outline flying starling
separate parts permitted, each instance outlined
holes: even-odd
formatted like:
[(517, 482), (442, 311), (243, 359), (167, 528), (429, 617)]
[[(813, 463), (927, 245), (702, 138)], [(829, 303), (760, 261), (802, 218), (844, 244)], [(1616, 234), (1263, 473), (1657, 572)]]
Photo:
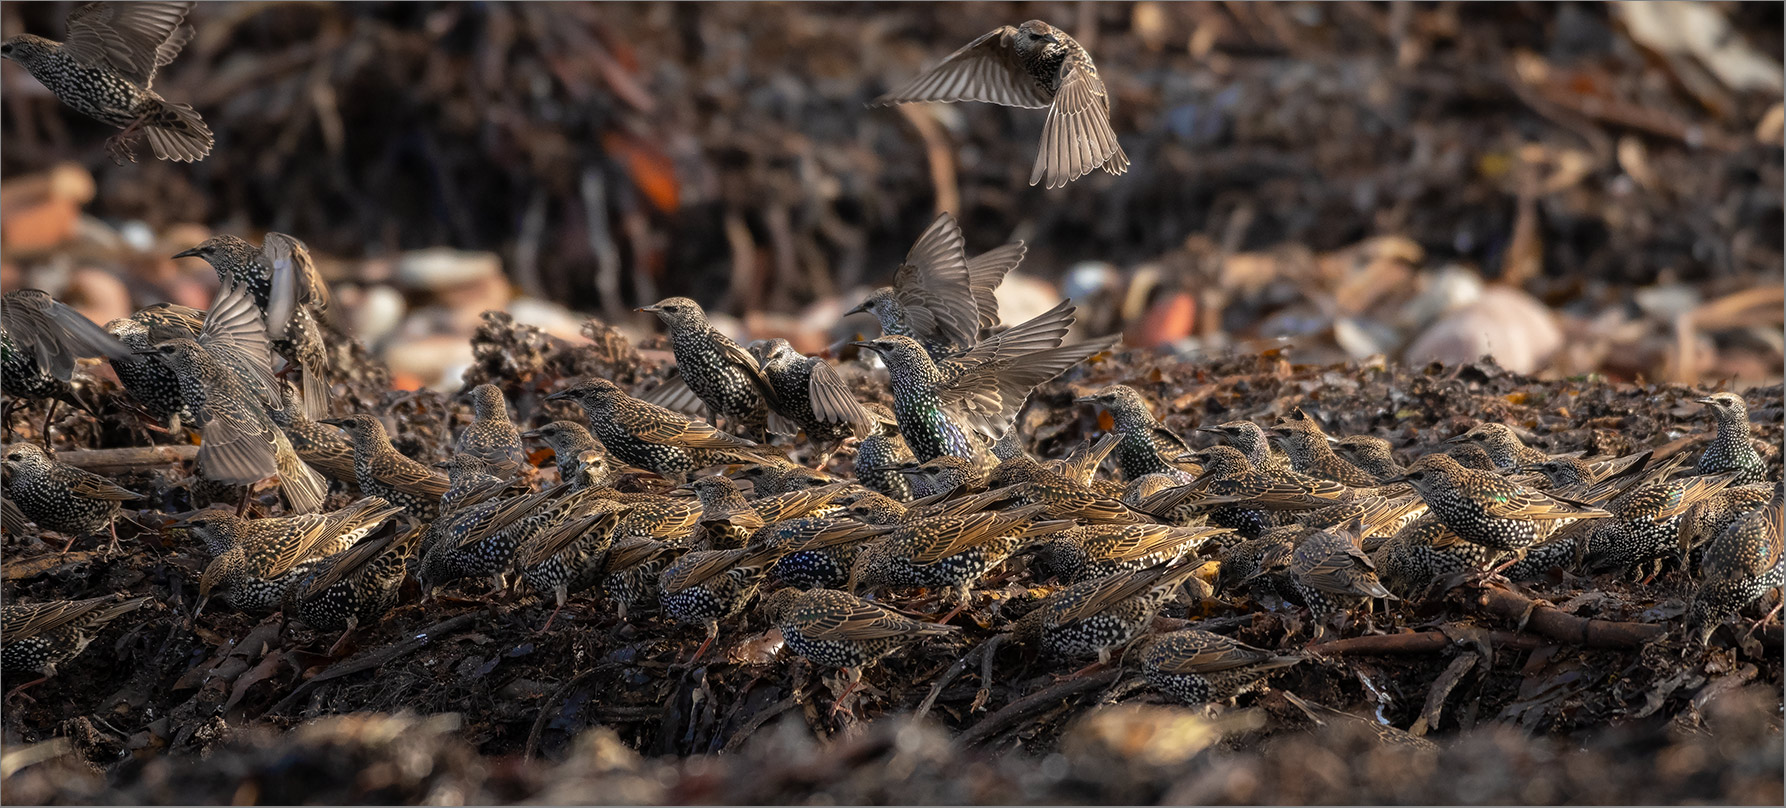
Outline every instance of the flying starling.
[(1033, 389), (1093, 355), (1113, 347), (1122, 337), (1118, 335), (1028, 353), (1012, 350), (1009, 357), (993, 358), (993, 354), (1004, 352), (997, 340), (990, 340), (969, 353), (962, 368), (946, 376), (916, 341), (903, 336), (884, 336), (871, 341), (854, 343), (882, 355), (891, 375), (895, 415), (909, 447), (921, 462), (946, 454), (973, 461), (980, 457), (968, 434), (975, 431), (994, 441), (1005, 434)]
[(1132, 525), (1087, 525), (1075, 527), (1053, 535), (1039, 545), (1030, 566), (1038, 580), (1058, 579), (1061, 583), (1070, 585), (1123, 572), (1132, 572), (1179, 559), (1212, 537), (1232, 532), (1225, 528), (1191, 527), (1145, 524)]
[(1023, 540), (1073, 527), (1071, 521), (1034, 521), (1048, 506), (1038, 504), (1025, 506), (998, 513), (935, 517), (903, 525), (883, 538), (858, 550), (848, 587), (852, 591), (873, 591), (888, 587), (945, 589), (953, 596), (959, 612), (969, 601), (973, 584), (1012, 553)]
[(283, 405), (270, 369), (270, 349), (263, 323), (245, 287), (228, 283), (206, 316), (198, 339), (178, 338), (159, 342), (151, 351), (180, 378), (182, 396), (193, 412), (202, 443), (197, 459), (200, 475), (207, 480), (230, 485), (252, 485), (277, 474), (282, 495), (293, 511), (311, 513), (321, 509), (327, 483), (299, 458), (285, 433), (271, 419), (268, 412)]
[(876, 404), (867, 406), (876, 419), (876, 429), (858, 443), (853, 468), (857, 480), (872, 489), (901, 502), (908, 502), (916, 498), (909, 478), (899, 470), (916, 464), (916, 459), (897, 429), (897, 422), (890, 411)]
[(206, 157), (213, 145), (212, 133), (192, 106), (167, 101), (150, 88), (157, 71), (175, 59), (194, 32), (182, 23), (194, 4), (190, 2), (105, 3), (79, 5), (66, 17), (67, 41), (61, 43), (25, 33), (0, 43), (0, 56), (17, 62), (69, 107), (123, 131), (106, 142), (113, 161), (134, 160), (127, 140), (140, 129), (159, 159), (192, 163)]
[(1295, 665), (1303, 660), (1301, 656), (1285, 655), (1248, 645), (1227, 637), (1196, 629), (1187, 629), (1148, 637), (1135, 648), (1148, 685), (1187, 704), (1201, 704), (1227, 700), (1260, 687), (1271, 671)]
[(140, 495), (120, 487), (107, 478), (54, 460), (35, 444), (17, 443), (8, 448), (3, 459), (8, 479), (5, 487), (7, 499), (39, 527), (61, 533), (69, 538), (62, 551), (66, 553), (77, 538), (108, 531), (110, 535), (110, 552), (117, 552), (116, 519), (121, 511), (120, 502), (144, 499)]
[(1254, 468), (1264, 472), (1277, 473), (1293, 470), (1290, 460), (1274, 448), (1264, 429), (1250, 421), (1239, 420), (1224, 423), (1209, 427), (1199, 427), (1198, 431), (1222, 436), (1228, 443), (1243, 454)]
[(411, 515), (422, 521), (432, 521), (439, 513), (441, 500), (450, 488), (449, 478), (397, 451), (392, 445), (382, 422), (372, 415), (361, 413), (342, 418), (326, 419), (317, 422), (338, 427), (347, 432), (353, 444), (355, 471), (360, 490), (369, 495), (381, 497), (403, 508)]
[(768, 572), (770, 578), (800, 589), (832, 589), (846, 586), (858, 550), (863, 544), (893, 531), (893, 525), (876, 525), (845, 517), (800, 517), (765, 526), (753, 538), (750, 545), (778, 549), (782, 554)]
[(602, 451), (605, 455), (605, 447), (591, 435), (587, 428), (573, 421), (561, 420), (551, 422), (532, 430), (522, 433), (522, 437), (539, 438), (553, 450), (555, 463), (562, 481), (571, 482), (577, 477), (582, 454), (587, 451)]
[(607, 379), (591, 378), (581, 383), (547, 396), (546, 400), (572, 399), (581, 404), (590, 422), (592, 435), (602, 443), (612, 455), (627, 464), (675, 479), (701, 468), (738, 462), (757, 463), (766, 461), (758, 444), (720, 431), (709, 424), (629, 396)]
[(1732, 472), (1737, 473), (1736, 486), (1766, 482), (1766, 466), (1750, 441), (1751, 429), (1746, 404), (1741, 396), (1728, 392), (1719, 392), (1697, 401), (1711, 409), (1717, 428), (1716, 435), (1703, 452), (1695, 468), (1695, 474), (1705, 475)]
[(658, 579), (660, 604), (663, 614), (680, 623), (702, 625), (705, 630), (705, 639), (692, 659), (698, 660), (718, 635), (719, 623), (740, 612), (757, 590), (763, 570), (780, 554), (780, 548), (740, 548), (729, 550), (693, 551), (685, 553), (661, 572)]
[(1483, 448), (1499, 471), (1510, 471), (1519, 466), (1543, 462), (1550, 457), (1545, 452), (1525, 445), (1518, 435), (1509, 427), (1501, 423), (1484, 422), (1459, 435), (1446, 439), (1446, 443), (1472, 443)]
[(502, 392), (494, 384), (479, 384), (471, 392), (474, 408), (473, 422), (459, 435), (455, 453), (477, 458), (498, 475), (510, 478), (520, 471), (525, 459), (521, 446), (519, 430), (510, 419)]
[(1383, 586), (1405, 601), (1421, 597), (1435, 581), (1454, 574), (1479, 571), (1488, 565), (1497, 554), (1478, 545), (1464, 541), (1435, 516), (1428, 514), (1400, 530), (1370, 554), (1371, 561)]
[(1280, 442), (1293, 469), (1305, 475), (1331, 480), (1356, 488), (1370, 488), (1378, 485), (1377, 479), (1335, 453), (1326, 435), (1314, 419), (1300, 409), (1296, 409), (1288, 416), (1279, 420), (1268, 434)]
[(1418, 458), (1396, 482), (1407, 481), (1426, 503), (1434, 515), (1462, 539), (1489, 549), (1519, 553), (1550, 532), (1549, 522), (1606, 517), (1608, 512), (1556, 498), (1521, 486), (1494, 473), (1465, 468), (1448, 455), (1435, 453)]
[(1367, 473), (1380, 484), (1403, 475), (1406, 469), (1396, 460), (1393, 444), (1383, 438), (1367, 435), (1353, 435), (1333, 441), (1333, 448), (1339, 455)]
[(277, 518), (245, 519), (223, 511), (204, 512), (171, 527), (184, 527), (205, 544), (214, 557), (201, 576), (195, 614), (201, 611), (211, 597), (220, 597), (238, 610), (251, 613), (264, 612), (279, 606), (287, 587), (301, 579), (314, 565), (308, 563), (347, 549), (402, 510), (377, 497), (365, 497), (337, 511)]
[(46, 441), (57, 401), (65, 401), (86, 408), (70, 386), (78, 358), (103, 356), (113, 359), (129, 359), (132, 350), (74, 309), (53, 299), (48, 293), (35, 289), (23, 289), (0, 296), (0, 378), (4, 378), (9, 398), (50, 401), (42, 432)]
[(38, 673), (42, 677), (9, 690), (6, 697), (54, 677), (61, 665), (81, 653), (107, 623), (148, 603), (152, 598), (146, 596), (123, 600), (114, 595), (78, 601), (49, 601), (27, 604), (10, 603), (0, 610), (0, 635), (5, 639), (0, 648), (0, 665), (7, 674)]
[(873, 101), (871, 107), (896, 103), (976, 101), (1023, 108), (1048, 108), (1040, 153), (1030, 178), (1030, 185), (1045, 181), (1045, 188), (1059, 188), (1099, 167), (1112, 175), (1124, 174), (1130, 165), (1110, 125), (1109, 96), (1088, 52), (1069, 35), (1041, 20), (1029, 20), (1015, 27), (1006, 25), (981, 36), (904, 86)]
[(322, 325), (328, 322), (329, 294), (305, 246), (292, 236), (270, 232), (261, 247), (231, 235), (217, 235), (172, 257), (199, 257), (211, 265), (225, 286), (240, 284), (248, 289), (275, 352), (286, 360), (288, 368), (298, 368), (302, 374), (303, 398), (307, 416), (319, 420), (329, 415), (330, 390), (327, 351)]
[(864, 670), (897, 649), (931, 636), (944, 636), (958, 632), (957, 627), (919, 621), (844, 592), (828, 589), (800, 590), (782, 588), (763, 600), (762, 610), (770, 625), (778, 627), (789, 650), (817, 665), (843, 669), (849, 684), (834, 702), (833, 712), (840, 708), (859, 683)]
[(425, 526), (412, 522), (408, 529), (392, 531), (377, 539), (365, 539), (316, 563), (309, 572), (289, 586), (282, 596), (282, 612), (319, 631), (342, 633), (327, 653), (335, 655), (359, 626), (377, 624), (396, 604), (408, 564), (415, 554)]
[[(895, 274), (893, 286), (880, 288), (844, 316), (864, 312), (875, 315), (884, 334), (913, 337), (938, 361), (965, 353), (980, 342), (982, 334), (990, 331), (999, 323), (995, 290), (1006, 274), (1020, 262), (1027, 250), (1022, 241), (1011, 243), (971, 259), (965, 258), (963, 236), (953, 216), (943, 211), (914, 244)], [(1055, 347), (1066, 333), (1062, 328), (1052, 343), (1036, 347)]]
[(124, 389), (150, 416), (163, 424), (169, 432), (178, 432), (182, 423), (191, 423), (195, 417), (183, 398), (178, 376), (156, 357), (137, 353), (151, 351), (156, 343), (175, 338), (197, 339), (202, 331), (205, 312), (167, 302), (147, 307), (126, 318), (114, 319), (104, 328), (134, 353), (109, 360)]
[(1327, 619), (1334, 613), (1345, 611), (1357, 603), (1370, 598), (1399, 599), (1379, 581), (1372, 561), (1358, 546), (1362, 528), (1355, 522), (1352, 526), (1335, 530), (1322, 530), (1303, 539), (1293, 550), (1289, 571), (1292, 582), (1308, 608), (1315, 623), (1315, 636), (1318, 640), (1325, 632)]
[(339, 430), (316, 422), (307, 415), (296, 388), (288, 381), (280, 380), (279, 385), (283, 407), (268, 410), (269, 417), (284, 433), (295, 451), (302, 460), (332, 480), (357, 487), (358, 479), (355, 466), (353, 444), (343, 439)]
[(849, 437), (867, 435), (878, 426), (877, 419), (857, 401), (842, 378), (823, 358), (802, 356), (787, 340), (778, 338), (767, 341), (761, 372), (776, 391), (776, 408), (770, 420), (785, 419), (791, 422), (782, 426), (778, 431), (804, 430), (809, 440), (820, 445), (829, 445)]
[(1786, 559), (1782, 553), (1783, 512), (1786, 508), (1786, 482), (1776, 482), (1771, 500), (1734, 522), (1707, 545), (1702, 565), (1703, 579), (1689, 606), (1686, 624), (1686, 635), (1704, 645), (1722, 622), (1770, 590), (1778, 590), (1786, 581)]
[(1149, 626), (1158, 610), (1175, 595), (1180, 585), (1201, 565), (1187, 561), (1165, 564), (1084, 581), (1046, 597), (1012, 625), (1012, 638), (1049, 656), (1068, 658), (1097, 657), (1100, 663), (1108, 663), (1111, 648), (1123, 646)]
[(1127, 385), (1116, 384), (1104, 388), (1093, 394), (1075, 399), (1081, 403), (1093, 403), (1103, 406), (1112, 416), (1114, 431), (1122, 437), (1115, 450), (1117, 461), (1126, 480), (1134, 481), (1149, 474), (1185, 475), (1175, 463), (1176, 458), (1193, 451), (1184, 440), (1158, 422), (1139, 393)]
[(761, 440), (766, 439), (770, 408), (780, 410), (785, 407), (754, 356), (711, 325), (699, 304), (689, 298), (675, 297), (638, 309), (655, 313), (667, 327), (680, 378), (701, 400), (714, 416), (726, 418), (727, 429)]

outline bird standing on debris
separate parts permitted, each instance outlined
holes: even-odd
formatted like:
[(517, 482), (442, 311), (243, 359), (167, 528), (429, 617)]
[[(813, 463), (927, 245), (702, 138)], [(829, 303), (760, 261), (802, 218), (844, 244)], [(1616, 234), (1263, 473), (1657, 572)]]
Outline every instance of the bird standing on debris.
[(201, 575), (196, 615), (212, 597), (222, 597), (238, 610), (257, 613), (278, 607), (288, 586), (299, 581), (310, 569), (300, 564), (346, 550), (402, 509), (378, 497), (365, 497), (339, 510), (322, 514), (303, 514), (282, 518), (244, 519), (225, 512), (206, 512), (173, 526), (186, 528), (209, 548), (214, 558)]
[(669, 477), (681, 477), (698, 468), (735, 462), (757, 463), (765, 461), (756, 443), (719, 430), (707, 423), (629, 396), (610, 380), (591, 378), (547, 396), (545, 400), (574, 400), (582, 406), (589, 420), (591, 432), (612, 455), (626, 464)]
[(1687, 635), (1704, 645), (1721, 622), (1771, 589), (1778, 590), (1786, 581), (1786, 557), (1783, 553), (1783, 522), (1786, 518), (1786, 481), (1776, 482), (1772, 500), (1735, 521), (1707, 545), (1702, 566), (1704, 577), (1688, 608)]
[(830, 445), (849, 437), (866, 435), (878, 425), (878, 420), (858, 402), (840, 375), (823, 358), (802, 356), (786, 339), (775, 338), (765, 344), (761, 370), (776, 392), (778, 410), (771, 414), (771, 427), (778, 418), (792, 421), (776, 431), (788, 432), (804, 430), (809, 440), (818, 445)]
[(1448, 455), (1435, 453), (1423, 456), (1409, 466), (1405, 475), (1394, 482), (1408, 482), (1426, 503), (1433, 514), (1463, 540), (1494, 550), (1522, 552), (1536, 541), (1550, 533), (1555, 526), (1542, 523), (1608, 516), (1607, 512), (1557, 499), (1543, 493), (1529, 490), (1494, 473), (1465, 468)]
[(1078, 398), (1075, 402), (1098, 404), (1110, 411), (1114, 431), (1123, 436), (1114, 451), (1125, 478), (1131, 482), (1153, 473), (1181, 476), (1186, 474), (1172, 462), (1192, 450), (1184, 440), (1157, 421), (1138, 392), (1126, 385), (1117, 384), (1106, 387), (1092, 394)]
[(764, 600), (762, 611), (771, 625), (779, 628), (789, 649), (815, 664), (843, 669), (848, 680), (847, 688), (835, 699), (833, 712), (837, 711), (858, 685), (865, 669), (900, 647), (930, 636), (944, 636), (960, 631), (957, 627), (919, 621), (840, 591), (825, 589), (810, 590), (781, 589)]
[[(892, 286), (875, 290), (867, 299), (844, 314), (871, 313), (877, 318), (884, 334), (908, 336), (918, 340), (937, 362), (966, 352), (979, 343), (982, 335), (998, 325), (998, 308), (995, 291), (1007, 273), (1020, 263), (1028, 248), (1019, 240), (970, 259), (966, 258), (961, 230), (951, 214), (943, 211), (920, 236), (896, 271)], [(1057, 338), (1050, 344), (1036, 347), (1052, 347), (1060, 342)]]
[(4, 465), (9, 478), (5, 487), (7, 497), (31, 520), (43, 528), (63, 534), (69, 538), (62, 551), (67, 552), (77, 538), (105, 531), (110, 531), (110, 551), (117, 552), (116, 520), (121, 510), (120, 502), (143, 499), (140, 495), (122, 488), (107, 478), (55, 461), (35, 444), (19, 443), (6, 450)]
[(680, 378), (706, 405), (713, 416), (725, 418), (728, 430), (758, 440), (767, 439), (769, 409), (782, 406), (773, 385), (764, 374), (755, 357), (709, 323), (702, 307), (690, 298), (674, 297), (638, 309), (656, 314), (667, 327)]
[(359, 489), (367, 495), (381, 497), (407, 510), (410, 514), (423, 521), (432, 521), (440, 512), (441, 500), (450, 488), (449, 478), (400, 453), (392, 446), (382, 422), (370, 414), (357, 414), (345, 418), (325, 419), (317, 422), (339, 427), (348, 432), (354, 447), (354, 463)]
[(1199, 704), (1229, 699), (1260, 686), (1269, 672), (1302, 662), (1301, 656), (1285, 655), (1247, 645), (1227, 637), (1196, 629), (1187, 629), (1146, 638), (1135, 650), (1140, 659), (1144, 675), (1150, 686), (1189, 704)]
[(1513, 429), (1501, 423), (1484, 422), (1459, 435), (1449, 438), (1445, 442), (1451, 444), (1470, 443), (1483, 447), (1498, 470), (1509, 471), (1521, 465), (1544, 462), (1550, 458), (1544, 451), (1527, 446)]
[(1098, 167), (1113, 175), (1124, 174), (1130, 165), (1109, 122), (1109, 95), (1088, 52), (1068, 34), (1041, 20), (1029, 20), (1017, 26), (1003, 26), (979, 37), (903, 87), (874, 100), (871, 107), (896, 103), (976, 101), (1025, 108), (1048, 108), (1040, 152), (1029, 181), (1032, 186), (1045, 180), (1045, 188), (1058, 188)]
[(34, 34), (17, 35), (0, 44), (0, 56), (17, 62), (67, 105), (85, 115), (124, 130), (107, 141), (108, 152), (119, 165), (127, 158), (134, 161), (127, 139), (140, 130), (145, 134), (158, 159), (194, 163), (210, 153), (214, 136), (193, 107), (168, 101), (151, 89), (157, 70), (173, 61), (193, 35), (192, 28), (182, 24), (194, 2), (110, 2), (79, 5), (67, 17), (67, 41), (59, 43)]
[(1703, 475), (1731, 472), (1737, 472), (1734, 486), (1766, 482), (1766, 466), (1750, 441), (1751, 430), (1746, 404), (1740, 395), (1728, 392), (1720, 392), (1698, 400), (1711, 410), (1717, 426), (1717, 434), (1703, 452), (1695, 468), (1695, 474)]
[(104, 625), (143, 606), (153, 598), (145, 596), (121, 601), (114, 595), (78, 601), (49, 601), (27, 604), (10, 603), (0, 610), (0, 636), (4, 636), (4, 645), (0, 647), (0, 666), (7, 674), (33, 672), (43, 675), (39, 679), (19, 685), (6, 693), (7, 697), (52, 678), (61, 664), (81, 653)]
[(509, 477), (519, 472), (524, 462), (519, 430), (509, 418), (506, 402), (500, 389), (491, 384), (480, 384), (471, 391), (474, 410), (474, 420), (458, 437), (456, 453), (477, 458), (498, 475)]

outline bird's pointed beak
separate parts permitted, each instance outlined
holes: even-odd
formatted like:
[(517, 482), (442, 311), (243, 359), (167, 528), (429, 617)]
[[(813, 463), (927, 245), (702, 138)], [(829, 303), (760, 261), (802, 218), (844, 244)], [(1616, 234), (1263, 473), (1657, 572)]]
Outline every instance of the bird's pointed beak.
[(1383, 481), (1382, 485), (1390, 485), (1402, 483), (1409, 483), (1410, 481), (1408, 477), (1404, 476), (1397, 476)]
[(1462, 434), (1456, 435), (1445, 439), (1441, 442), (1449, 444), (1459, 444), (1467, 442), (1470, 440), (1470, 433), (1467, 432)]
[(639, 307), (634, 310), (636, 312), (657, 312), (661, 310), (661, 307), (656, 304)]
[(209, 599), (208, 595), (200, 598), (195, 605), (192, 615), (193, 619), (197, 618), (207, 604)]
[(847, 316), (859, 313), (865, 313), (869, 311), (870, 301), (863, 301), (854, 307), (844, 312), (842, 316)]
[(872, 341), (863, 340), (865, 341), (853, 341), (847, 344), (861, 349), (868, 350), (879, 354), (881, 350), (879, 345)]
[(315, 423), (325, 424), (333, 426), (345, 428), (351, 423), (351, 419), (341, 418), (327, 418), (325, 419), (318, 419)]
[(1701, 404), (1708, 405), (1712, 405), (1717, 403), (1715, 399), (1708, 397), (1696, 399), (1696, 402)]
[(542, 437), (541, 432), (535, 428), (531, 430), (527, 430), (520, 433), (522, 438), (538, 438)]
[(1331, 435), (1324, 435), (1325, 439), (1330, 446), (1338, 446), (1342, 440)]
[(1206, 427), (1200, 426), (1194, 428), (1194, 431), (1204, 433), (1221, 435), (1226, 433), (1223, 430), (1217, 427)]
[(561, 390), (547, 395), (542, 399), (546, 401), (562, 400), (571, 398), (571, 392), (568, 390)]
[(157, 355), (158, 351), (152, 347), (148, 349), (134, 349), (129, 352), (132, 354), (138, 356), (146, 356)]
[(195, 247), (177, 253), (170, 257), (175, 258), (175, 259), (189, 257), (201, 257), (201, 248)]
[(1074, 402), (1084, 404), (1095, 404), (1099, 400), (1093, 395), (1085, 395), (1074, 398)]

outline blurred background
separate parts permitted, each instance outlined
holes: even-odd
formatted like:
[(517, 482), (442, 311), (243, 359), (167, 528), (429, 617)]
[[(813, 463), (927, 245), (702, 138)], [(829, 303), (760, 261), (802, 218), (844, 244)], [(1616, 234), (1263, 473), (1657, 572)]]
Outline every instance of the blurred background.
[[(215, 153), (196, 166), (150, 161), (114, 167), (100, 145), (113, 131), (64, 107), (13, 62), (0, 67), (0, 286), (46, 288), (102, 323), (163, 299), (204, 307), (218, 282), (201, 260), (167, 258), (218, 231), (258, 239), (271, 229), (305, 240), (363, 338), (403, 387), (458, 388), (480, 312), (497, 308), (570, 341), (593, 315), (650, 344), (656, 324), (631, 309), (675, 293), (693, 296), (738, 338), (785, 336), (810, 353), (875, 326), (867, 316), (840, 317), (891, 272), (940, 208), (961, 219), (970, 255), (1021, 238), (1031, 250), (1000, 293), (1007, 321), (1041, 312), (1064, 294), (1076, 300), (1086, 335), (1122, 331), (1130, 344), (1187, 352), (1252, 350), (1289, 341), (1294, 361), (1470, 361), (1487, 352), (1517, 372), (1746, 385), (1777, 382), (1782, 368), (1782, 13), (1780, 3), (1269, 3), (679, 4), (204, 2), (189, 17), (198, 35), (154, 85), (167, 98), (196, 105), (217, 135)], [(977, 103), (866, 109), (865, 104), (991, 28), (1035, 17), (1065, 28), (1092, 52), (1113, 98), (1113, 122), (1134, 165), (1124, 177), (1095, 173), (1054, 192), (1026, 185), (1044, 115)], [(70, 3), (0, 3), (0, 32), (62, 37)]]

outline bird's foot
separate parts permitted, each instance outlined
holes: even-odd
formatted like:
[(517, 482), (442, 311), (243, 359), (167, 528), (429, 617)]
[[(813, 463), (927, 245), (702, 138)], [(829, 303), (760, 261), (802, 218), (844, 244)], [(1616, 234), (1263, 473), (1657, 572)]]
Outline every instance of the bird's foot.
[(124, 165), (126, 161), (134, 163), (136, 159), (133, 149), (130, 144), (132, 132), (127, 130), (108, 139), (105, 143), (105, 148), (108, 155), (116, 165), (120, 166)]

